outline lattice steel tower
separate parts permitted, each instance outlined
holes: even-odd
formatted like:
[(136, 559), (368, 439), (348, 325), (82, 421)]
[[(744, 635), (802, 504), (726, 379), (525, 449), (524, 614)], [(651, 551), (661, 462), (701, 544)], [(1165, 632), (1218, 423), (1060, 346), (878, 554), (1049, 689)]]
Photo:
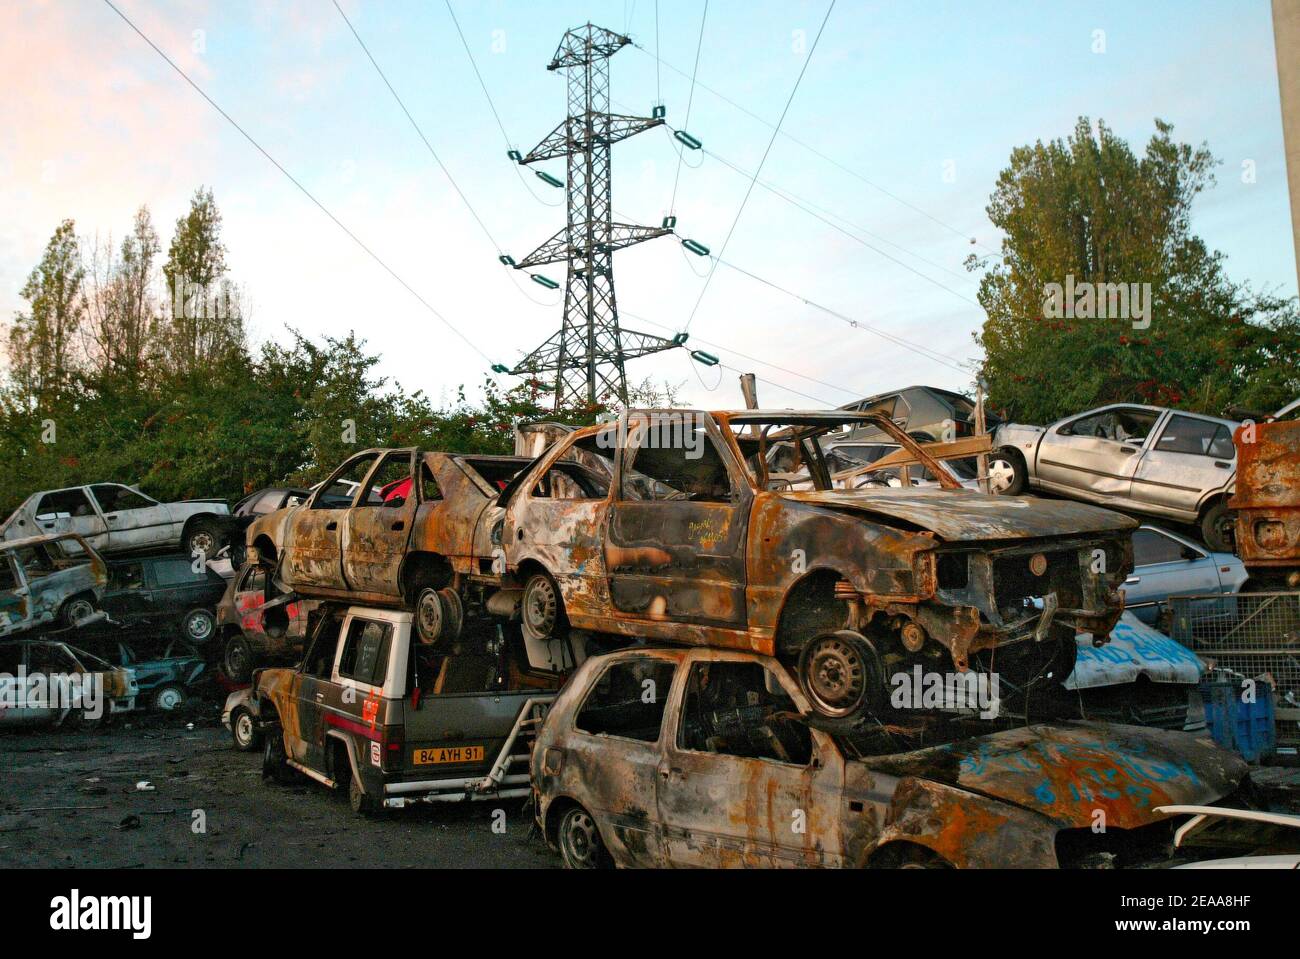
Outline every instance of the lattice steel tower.
[(565, 34), (547, 70), (567, 70), (568, 118), (518, 162), (526, 164), (567, 156), (567, 225), (515, 266), (520, 270), (556, 262), (568, 262), (562, 328), (519, 363), (511, 373), (540, 377), (553, 372), (556, 410), (570, 402), (592, 404), (610, 392), (627, 404), (625, 360), (673, 348), (675, 341), (620, 328), (612, 269), (614, 251), (673, 231), (668, 227), (656, 228), (613, 222), (611, 202), (610, 144), (664, 123), (663, 119), (616, 115), (609, 112), (609, 58), (631, 40), (589, 23)]

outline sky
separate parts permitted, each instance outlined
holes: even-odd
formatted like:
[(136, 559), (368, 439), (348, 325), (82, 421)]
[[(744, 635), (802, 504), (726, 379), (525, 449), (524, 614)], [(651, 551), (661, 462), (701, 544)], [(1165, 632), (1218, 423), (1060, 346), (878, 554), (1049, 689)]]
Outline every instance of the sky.
[[(613, 205), (620, 220), (655, 225), (674, 212), (679, 237), (662, 237), (616, 254), (615, 282), (624, 327), (665, 336), (688, 328), (691, 346), (721, 357), (723, 367), (702, 367), (680, 349), (630, 362), (629, 379), (673, 384), (684, 401), (718, 409), (742, 405), (736, 373), (757, 372), (762, 406), (827, 406), (918, 382), (969, 392), (981, 313), (964, 259), (996, 251), (1000, 239), (984, 208), (1013, 147), (1069, 135), (1079, 115), (1102, 119), (1140, 154), (1159, 116), (1182, 142), (1206, 143), (1222, 164), (1193, 209), (1192, 229), (1225, 255), (1229, 277), (1287, 297), (1297, 293), (1270, 9), (1267, 0), (1148, 2), (837, 2), (810, 57), (828, 3), (670, 0), (449, 0), (509, 139), (502, 136), (444, 0), (339, 0), (347, 16), (469, 203), (469, 209), (409, 122), (331, 0), (112, 0), (117, 7), (388, 267), (379, 265), (159, 57), (103, 0), (6, 0), (0, 14), (0, 320), (26, 306), (18, 293), (58, 222), (73, 217), (81, 235), (119, 242), (141, 203), (150, 207), (164, 247), (197, 186), (211, 186), (223, 215), (230, 276), (247, 291), (253, 342), (357, 332), (381, 358), (379, 373), (445, 402), (463, 385), (475, 397), (492, 361), (510, 366), (559, 328), (561, 296), (497, 262), (501, 251), (520, 259), (563, 226), (563, 194), (506, 158), (508, 145), (526, 153), (565, 117), (564, 79), (546, 68), (565, 30), (591, 21), (635, 40), (609, 60), (614, 110), (644, 116), (662, 102), (670, 124), (700, 138), (709, 154), (679, 154), (668, 130), (653, 129), (613, 146)], [(719, 253), (735, 222), (723, 259), (767, 282), (693, 256), (678, 242), (689, 237)], [(563, 263), (537, 271), (562, 283)], [(539, 167), (563, 179), (562, 160)], [(767, 188), (795, 197), (810, 215)]]

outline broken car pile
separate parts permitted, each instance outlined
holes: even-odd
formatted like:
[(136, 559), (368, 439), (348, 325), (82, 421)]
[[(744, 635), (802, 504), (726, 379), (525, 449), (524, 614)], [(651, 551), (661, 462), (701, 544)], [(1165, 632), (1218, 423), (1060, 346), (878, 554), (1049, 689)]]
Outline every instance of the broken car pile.
[[(264, 778), (277, 783), (304, 776), (347, 794), (356, 812), (373, 813), (410, 804), (531, 797), (538, 826), (568, 866), (1114, 866), (1191, 862), (1199, 855), (1170, 808), (1258, 807), (1247, 764), (1212, 738), (1199, 691), (1208, 663), (1163, 633), (1169, 595), (1191, 591), (1246, 601), (1256, 588), (1287, 585), (1294, 552), (1295, 438), (1279, 441), (1289, 424), (1260, 424), (1261, 446), (1246, 451), (1239, 423), (1149, 407), (1109, 406), (1039, 429), (999, 423), (990, 443), (963, 397), (917, 386), (835, 411), (634, 410), (584, 429), (545, 424), (520, 432), (529, 456), (485, 456), (412, 448), (363, 450), (313, 488), (275, 487), (245, 498), (234, 511), (171, 517), (167, 542), (208, 532), (213, 556), (233, 529), (228, 581), (184, 556), (98, 559), (91, 529), (76, 529), (71, 504), (34, 497), (16, 515), (65, 525), (73, 547), (49, 561), (50, 597), (34, 605), (19, 585), (42, 578), (15, 557), (11, 623), (39, 620), (89, 637), (139, 624), (172, 637), (157, 660), (124, 649), (115, 659), (136, 672), (132, 694), (167, 709), (213, 669), (232, 687), (221, 715), (240, 751), (262, 750)], [(187, 596), (150, 618), (130, 605), (166, 581)], [(57, 492), (100, 503), (102, 485)], [(1231, 848), (1249, 854), (1268, 845), (1246, 836)], [(1128, 515), (1184, 523), (1177, 533)]]

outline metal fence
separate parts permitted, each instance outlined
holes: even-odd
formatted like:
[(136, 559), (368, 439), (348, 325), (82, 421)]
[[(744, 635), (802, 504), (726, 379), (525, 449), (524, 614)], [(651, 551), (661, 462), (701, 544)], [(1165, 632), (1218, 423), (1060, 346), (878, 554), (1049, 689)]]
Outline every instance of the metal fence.
[(1211, 678), (1241, 677), (1267, 680), (1274, 688), (1277, 710), (1278, 743), (1300, 744), (1300, 591), (1202, 596), (1174, 596), (1169, 598), (1169, 635), (1195, 652), (1213, 672)]

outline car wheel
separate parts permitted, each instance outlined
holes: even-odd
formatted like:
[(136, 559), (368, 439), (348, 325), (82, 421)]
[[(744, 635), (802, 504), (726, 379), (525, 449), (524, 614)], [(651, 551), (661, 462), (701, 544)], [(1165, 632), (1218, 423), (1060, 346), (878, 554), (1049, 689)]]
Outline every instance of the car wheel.
[(201, 554), (204, 560), (215, 559), (223, 538), (219, 529), (216, 524), (210, 521), (201, 520), (194, 523), (185, 535), (183, 545), (184, 550), (189, 557), (193, 558)]
[(596, 869), (606, 867), (609, 863), (608, 855), (594, 820), (586, 810), (579, 806), (572, 806), (564, 812), (559, 825), (558, 838), (561, 855), (565, 867), (571, 869)]
[(249, 710), (243, 707), (236, 707), (231, 713), (231, 728), (232, 738), (236, 749), (242, 752), (252, 752), (262, 744), (262, 734), (257, 728), (257, 723)]
[(455, 643), (461, 635), (464, 619), (464, 605), (458, 593), (453, 588), (445, 588), (438, 591), (439, 595), (443, 602), (444, 612), (444, 629), (447, 644)]
[(817, 712), (826, 717), (839, 718), (850, 716), (878, 702), (882, 688), (882, 672), (876, 651), (864, 637), (850, 630), (841, 630), (819, 635), (806, 644), (800, 655), (797, 672), (804, 690)]
[(184, 690), (179, 684), (169, 683), (156, 688), (150, 695), (150, 703), (153, 708), (160, 711), (169, 712), (175, 711), (183, 707), (188, 699)]
[(243, 634), (236, 634), (228, 640), (224, 656), (224, 664), (227, 675), (236, 683), (246, 683), (250, 680), (255, 661), (255, 655), (251, 645)]
[(550, 641), (563, 635), (565, 619), (562, 599), (555, 581), (546, 573), (536, 573), (529, 578), (524, 589), (520, 610), (523, 633), (526, 638), (542, 641)]
[(348, 789), (349, 806), (354, 814), (366, 816), (374, 815), (378, 811), (378, 807), (372, 796), (365, 792), (357, 776), (349, 776)]
[(277, 724), (266, 732), (263, 756), (262, 778), (280, 784), (291, 784), (295, 778), (294, 770), (288, 765), (281, 728)]
[(77, 596), (66, 602), (61, 611), (63, 621), (66, 626), (74, 627), (83, 620), (93, 615), (97, 610), (96, 604), (93, 598), (85, 596)]
[(217, 626), (216, 619), (211, 611), (202, 608), (192, 610), (186, 614), (182, 621), (182, 633), (185, 639), (196, 644), (206, 643), (215, 632)]
[(1024, 459), (1018, 451), (1004, 447), (991, 454), (988, 461), (989, 487), (991, 493), (999, 495), (1019, 495), (1024, 492), (1027, 484), (1027, 469)]
[(447, 608), (437, 589), (427, 585), (420, 590), (415, 607), (415, 617), (418, 635), (421, 643), (428, 644), (437, 644), (443, 640), (446, 632)]
[(232, 570), (237, 571), (242, 568), (246, 561), (246, 547), (242, 540), (235, 539), (230, 545), (228, 552), (228, 557), (231, 564)]
[(1200, 520), (1200, 530), (1201, 536), (1206, 545), (1216, 552), (1234, 552), (1235, 542), (1236, 513), (1228, 507), (1226, 500), (1219, 500), (1207, 510)]

